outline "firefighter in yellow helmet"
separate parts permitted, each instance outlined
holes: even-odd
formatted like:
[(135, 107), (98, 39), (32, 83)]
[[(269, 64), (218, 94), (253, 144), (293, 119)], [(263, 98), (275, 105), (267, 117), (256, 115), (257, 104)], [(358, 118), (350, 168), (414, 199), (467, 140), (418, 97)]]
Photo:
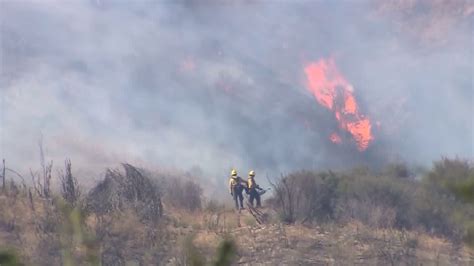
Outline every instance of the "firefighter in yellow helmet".
[(249, 194), (249, 202), (252, 207), (254, 206), (254, 200), (256, 200), (256, 205), (257, 207), (261, 207), (261, 201), (260, 194), (258, 190), (263, 190), (255, 181), (255, 171), (253, 170), (251, 170), (248, 175), (247, 186), (247, 190)]
[(237, 171), (234, 169), (232, 169), (231, 174), (231, 176), (229, 180), (229, 191), (234, 200), (236, 209), (239, 210), (239, 202), (240, 204), (240, 209), (244, 209), (243, 204), (243, 191), (245, 188), (245, 183), (242, 179), (242, 178), (237, 175)]

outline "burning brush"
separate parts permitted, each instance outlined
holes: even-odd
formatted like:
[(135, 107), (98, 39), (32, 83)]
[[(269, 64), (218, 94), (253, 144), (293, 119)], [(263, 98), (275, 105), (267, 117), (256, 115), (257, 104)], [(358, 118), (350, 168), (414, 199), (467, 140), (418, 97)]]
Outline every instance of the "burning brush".
[[(308, 81), (307, 85), (308, 89), (315, 97), (317, 102), (334, 113), (335, 117), (338, 122), (340, 129), (349, 132), (356, 143), (359, 151), (365, 151), (374, 138), (371, 129), (371, 121), (360, 112), (355, 98), (353, 94), (353, 87), (342, 75), (337, 68), (333, 59), (322, 59), (317, 62), (310, 63), (305, 68), (305, 73)], [(340, 135), (335, 132), (330, 135), (329, 139), (334, 143), (339, 144), (343, 142)]]

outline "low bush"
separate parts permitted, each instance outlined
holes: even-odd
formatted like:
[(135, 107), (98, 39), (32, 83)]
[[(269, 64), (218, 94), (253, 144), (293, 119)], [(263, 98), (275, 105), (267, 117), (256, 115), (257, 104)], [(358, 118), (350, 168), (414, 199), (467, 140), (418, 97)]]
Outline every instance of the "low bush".
[(125, 174), (115, 170), (108, 169), (105, 178), (90, 191), (86, 199), (86, 210), (93, 212), (98, 216), (107, 214), (115, 210), (122, 210), (129, 206), (134, 209), (142, 221), (146, 221), (157, 222), (162, 215), (163, 210), (161, 196), (161, 191), (154, 181), (147, 176), (142, 174), (140, 170), (129, 164), (123, 164)]
[(287, 223), (302, 222), (318, 222), (332, 220), (338, 222), (347, 222), (351, 220), (358, 220), (370, 226), (381, 228), (420, 229), (456, 240), (465, 236), (467, 230), (465, 224), (474, 219), (474, 209), (472, 205), (465, 202), (465, 197), (457, 197), (452, 188), (457, 186), (450, 184), (464, 184), (474, 176), (473, 166), (466, 161), (458, 159), (444, 159), (434, 163), (433, 168), (419, 181), (409, 177), (411, 173), (405, 165), (391, 165), (379, 173), (374, 173), (365, 168), (359, 168), (351, 171), (335, 173), (330, 171), (326, 172), (302, 171), (283, 176), (273, 183), (274, 195), (270, 202), (279, 214), (282, 221)]
[(300, 171), (281, 178), (277, 183), (272, 184), (275, 191), (275, 199), (272, 201), (279, 211), (280, 216), (284, 222), (292, 223), (298, 220), (305, 222), (316, 220), (330, 219), (334, 218), (335, 205), (337, 197), (336, 192), (339, 180), (332, 172), (326, 173), (318, 173), (306, 171)]
[(202, 189), (200, 185), (192, 180), (178, 178), (174, 178), (166, 178), (164, 182), (164, 200), (165, 204), (168, 204), (173, 207), (183, 209), (190, 211), (194, 211), (202, 209)]

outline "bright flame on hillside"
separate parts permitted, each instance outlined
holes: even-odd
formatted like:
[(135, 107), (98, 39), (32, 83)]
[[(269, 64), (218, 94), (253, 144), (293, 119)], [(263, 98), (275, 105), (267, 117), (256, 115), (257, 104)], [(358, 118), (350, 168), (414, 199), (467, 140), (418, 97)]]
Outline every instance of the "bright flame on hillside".
[[(359, 113), (357, 102), (353, 94), (353, 86), (341, 75), (336, 66), (333, 59), (322, 59), (317, 62), (308, 64), (305, 68), (305, 72), (308, 82), (307, 87), (313, 94), (318, 102), (323, 106), (333, 111), (340, 128), (349, 132), (357, 144), (359, 151), (365, 151), (373, 139), (371, 131), (371, 121), (363, 115)], [(342, 143), (340, 136), (335, 133), (330, 136), (330, 140), (335, 143)]]
[(342, 140), (340, 136), (336, 133), (332, 133), (330, 136), (331, 143), (332, 142), (336, 144), (341, 144), (342, 142)]

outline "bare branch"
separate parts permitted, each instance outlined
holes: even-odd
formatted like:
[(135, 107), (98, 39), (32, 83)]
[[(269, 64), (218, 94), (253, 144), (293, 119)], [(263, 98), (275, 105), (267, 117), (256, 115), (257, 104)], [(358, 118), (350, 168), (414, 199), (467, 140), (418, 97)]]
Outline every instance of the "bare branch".
[(71, 206), (75, 206), (79, 198), (81, 193), (79, 188), (77, 179), (72, 175), (71, 164), (71, 162), (68, 158), (65, 162), (65, 173), (61, 174), (60, 173), (61, 189), (61, 193), (66, 202), (68, 202)]

